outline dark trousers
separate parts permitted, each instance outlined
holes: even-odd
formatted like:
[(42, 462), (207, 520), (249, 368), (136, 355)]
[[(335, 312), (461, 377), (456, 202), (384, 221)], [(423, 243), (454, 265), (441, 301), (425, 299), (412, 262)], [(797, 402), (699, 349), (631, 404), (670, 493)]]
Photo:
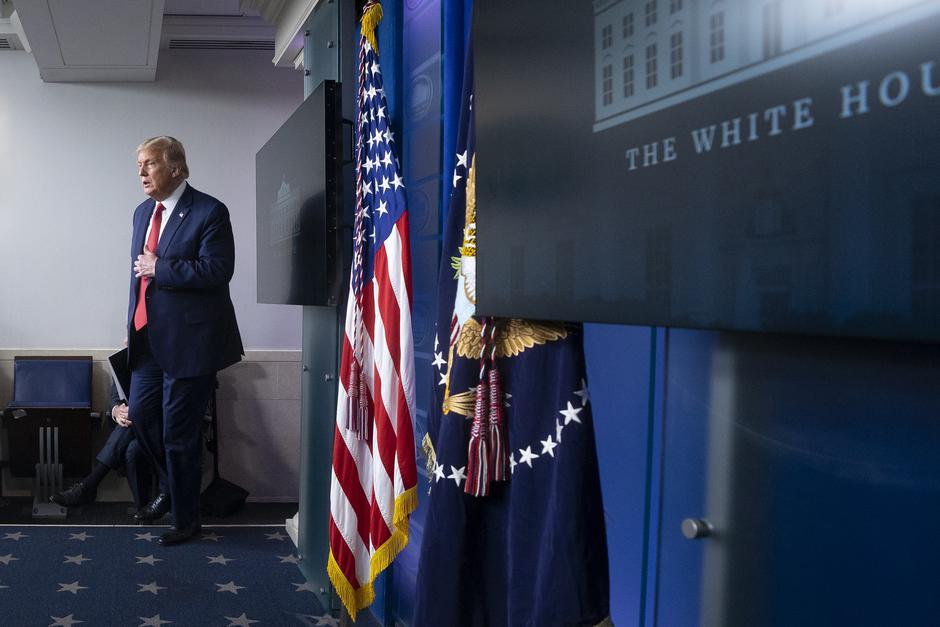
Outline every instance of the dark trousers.
[(202, 423), (214, 384), (214, 374), (188, 378), (175, 378), (163, 371), (151, 352), (146, 326), (140, 332), (134, 333), (129, 340), (133, 342), (129, 404), (129, 417), (133, 423), (139, 444), (151, 460), (157, 473), (161, 492), (170, 493), (174, 523), (177, 528), (186, 528), (199, 522), (199, 496), (201, 484)]
[(113, 470), (117, 470), (124, 466), (127, 480), (136, 506), (140, 508), (147, 504), (151, 498), (154, 475), (151, 462), (136, 439), (134, 429), (119, 426), (115, 426), (107, 441), (97, 455), (96, 459)]

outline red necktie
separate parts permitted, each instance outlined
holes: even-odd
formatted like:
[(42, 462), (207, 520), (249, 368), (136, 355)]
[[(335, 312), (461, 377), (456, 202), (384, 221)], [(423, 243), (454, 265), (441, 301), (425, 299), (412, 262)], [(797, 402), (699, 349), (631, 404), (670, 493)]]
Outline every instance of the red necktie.
[[(141, 330), (147, 323), (147, 314), (145, 300), (145, 293), (150, 281), (150, 277), (141, 277), (140, 281), (139, 290), (134, 317), (134, 326), (137, 331)], [(157, 248), (160, 232), (164, 207), (161, 203), (157, 203), (153, 214), (151, 227), (146, 247), (149, 251), (154, 252)]]

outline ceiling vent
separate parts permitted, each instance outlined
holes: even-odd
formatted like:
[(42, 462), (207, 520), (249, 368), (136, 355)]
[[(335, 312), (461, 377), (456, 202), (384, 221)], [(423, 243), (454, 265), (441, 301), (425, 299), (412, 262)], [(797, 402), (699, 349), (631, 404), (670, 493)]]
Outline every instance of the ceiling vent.
[(274, 41), (259, 39), (254, 40), (234, 39), (177, 39), (170, 39), (167, 46), (169, 49), (184, 50), (236, 50), (243, 51), (248, 50), (265, 51), (274, 52)]
[(16, 48), (11, 44), (10, 40), (4, 37), (0, 37), (0, 50), (11, 50)]

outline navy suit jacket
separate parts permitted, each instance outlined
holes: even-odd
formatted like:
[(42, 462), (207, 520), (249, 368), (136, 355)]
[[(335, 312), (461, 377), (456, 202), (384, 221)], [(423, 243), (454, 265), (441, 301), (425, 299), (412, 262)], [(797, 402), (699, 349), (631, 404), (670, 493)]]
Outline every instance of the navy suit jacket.
[[(164, 213), (165, 226), (159, 240), (155, 273), (146, 292), (149, 338), (152, 353), (163, 371), (175, 378), (195, 377), (214, 373), (240, 360), (243, 348), (229, 292), (229, 282), (233, 275), (235, 258), (234, 241), (228, 210), (222, 202), (187, 185), (172, 214)], [(137, 207), (134, 214), (131, 250), (131, 275), (128, 314), (128, 337), (133, 333), (133, 318), (139, 292), (139, 279), (134, 277), (133, 263), (144, 248), (144, 239), (156, 202), (149, 198)], [(129, 361), (133, 365), (133, 356), (129, 350)]]

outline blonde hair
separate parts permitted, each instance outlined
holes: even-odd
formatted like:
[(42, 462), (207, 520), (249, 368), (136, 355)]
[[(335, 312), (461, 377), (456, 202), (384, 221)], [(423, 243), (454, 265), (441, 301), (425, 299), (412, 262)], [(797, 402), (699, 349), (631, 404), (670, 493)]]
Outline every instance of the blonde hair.
[(145, 150), (153, 150), (161, 153), (165, 162), (168, 167), (178, 169), (184, 179), (189, 178), (189, 172), (184, 147), (180, 141), (170, 136), (158, 136), (146, 140), (139, 145), (137, 149), (138, 153)]

